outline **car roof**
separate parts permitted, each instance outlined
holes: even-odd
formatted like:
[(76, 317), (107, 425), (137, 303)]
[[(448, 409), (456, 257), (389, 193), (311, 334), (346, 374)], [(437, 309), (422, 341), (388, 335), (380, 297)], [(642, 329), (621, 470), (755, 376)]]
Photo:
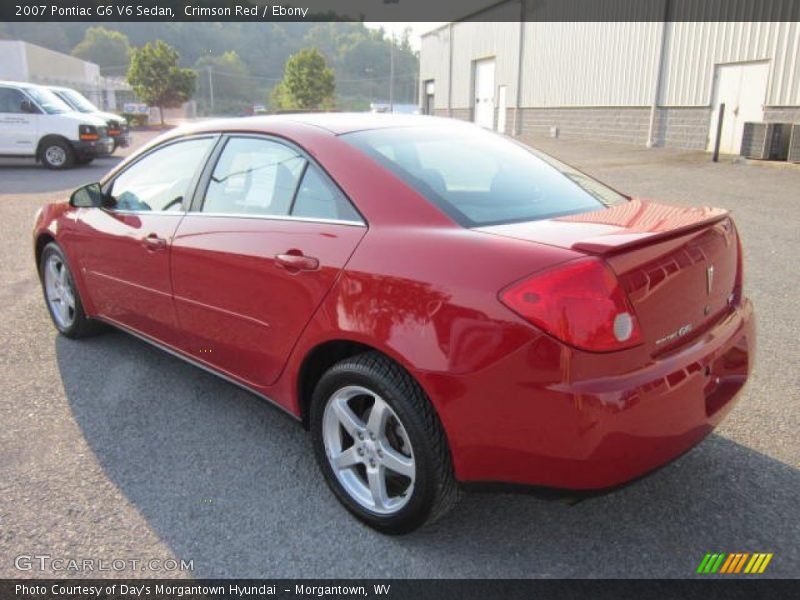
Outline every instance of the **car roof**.
[(302, 124), (318, 128), (337, 135), (373, 129), (407, 127), (452, 127), (456, 126), (475, 127), (471, 124), (452, 119), (420, 115), (407, 115), (363, 112), (365, 113), (296, 113), (206, 120), (181, 126), (181, 133), (190, 133), (194, 130), (206, 130), (214, 129), (218, 131), (237, 130), (263, 131), (268, 132), (280, 124)]
[(40, 88), (45, 86), (38, 84), (27, 82), (0, 80), (0, 85), (9, 86), (9, 87), (28, 88), (35, 87)]

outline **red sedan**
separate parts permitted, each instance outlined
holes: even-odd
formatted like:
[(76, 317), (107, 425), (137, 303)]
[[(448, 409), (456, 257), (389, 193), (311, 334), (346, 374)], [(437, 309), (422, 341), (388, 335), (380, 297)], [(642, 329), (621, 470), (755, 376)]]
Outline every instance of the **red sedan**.
[(628, 481), (672, 460), (707, 436), (730, 409), (752, 366), (755, 338), (752, 305), (743, 295), (741, 243), (726, 210), (668, 206), (625, 196), (553, 158), (472, 125), (437, 118), (370, 115), (296, 115), (206, 122), (167, 133), (123, 162), (98, 183), (77, 190), (68, 202), (47, 205), (35, 219), (34, 248), (47, 306), (57, 329), (68, 337), (83, 337), (110, 323), (272, 401), (310, 428), (322, 473), (338, 499), (359, 518), (383, 532), (404, 533), (440, 516), (457, 500), (459, 482), (497, 481), (572, 489), (601, 489)]

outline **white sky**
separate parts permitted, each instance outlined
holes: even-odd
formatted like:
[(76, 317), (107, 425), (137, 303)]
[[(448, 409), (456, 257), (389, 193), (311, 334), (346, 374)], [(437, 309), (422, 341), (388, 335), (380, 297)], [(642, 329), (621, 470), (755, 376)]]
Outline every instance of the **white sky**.
[(366, 22), (365, 25), (370, 28), (378, 28), (383, 27), (389, 36), (393, 32), (399, 38), (406, 27), (411, 28), (412, 32), (410, 39), (410, 44), (414, 50), (420, 50), (420, 41), (421, 35), (444, 24), (444, 22)]

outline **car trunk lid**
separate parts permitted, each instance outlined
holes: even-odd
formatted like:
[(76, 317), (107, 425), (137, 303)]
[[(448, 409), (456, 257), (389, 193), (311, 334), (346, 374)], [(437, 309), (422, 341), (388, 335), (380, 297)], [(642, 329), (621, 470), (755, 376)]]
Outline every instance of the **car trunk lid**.
[(482, 227), (478, 231), (556, 246), (603, 258), (612, 268), (629, 297), (637, 314), (647, 348), (654, 354), (667, 351), (694, 338), (729, 311), (740, 285), (739, 248), (736, 231), (727, 211), (722, 209), (672, 206), (638, 199), (602, 210), (538, 221)]

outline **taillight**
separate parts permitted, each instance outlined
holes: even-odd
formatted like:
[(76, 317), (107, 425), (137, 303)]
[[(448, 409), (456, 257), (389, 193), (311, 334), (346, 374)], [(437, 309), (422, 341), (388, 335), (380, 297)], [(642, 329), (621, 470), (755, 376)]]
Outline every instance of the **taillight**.
[(563, 341), (576, 347), (592, 351), (611, 351), (631, 347), (641, 342), (641, 333), (638, 320), (628, 298), (611, 269), (602, 260), (590, 258), (573, 261), (536, 274), (515, 283), (500, 292), (500, 300), (512, 310), (534, 325)]

